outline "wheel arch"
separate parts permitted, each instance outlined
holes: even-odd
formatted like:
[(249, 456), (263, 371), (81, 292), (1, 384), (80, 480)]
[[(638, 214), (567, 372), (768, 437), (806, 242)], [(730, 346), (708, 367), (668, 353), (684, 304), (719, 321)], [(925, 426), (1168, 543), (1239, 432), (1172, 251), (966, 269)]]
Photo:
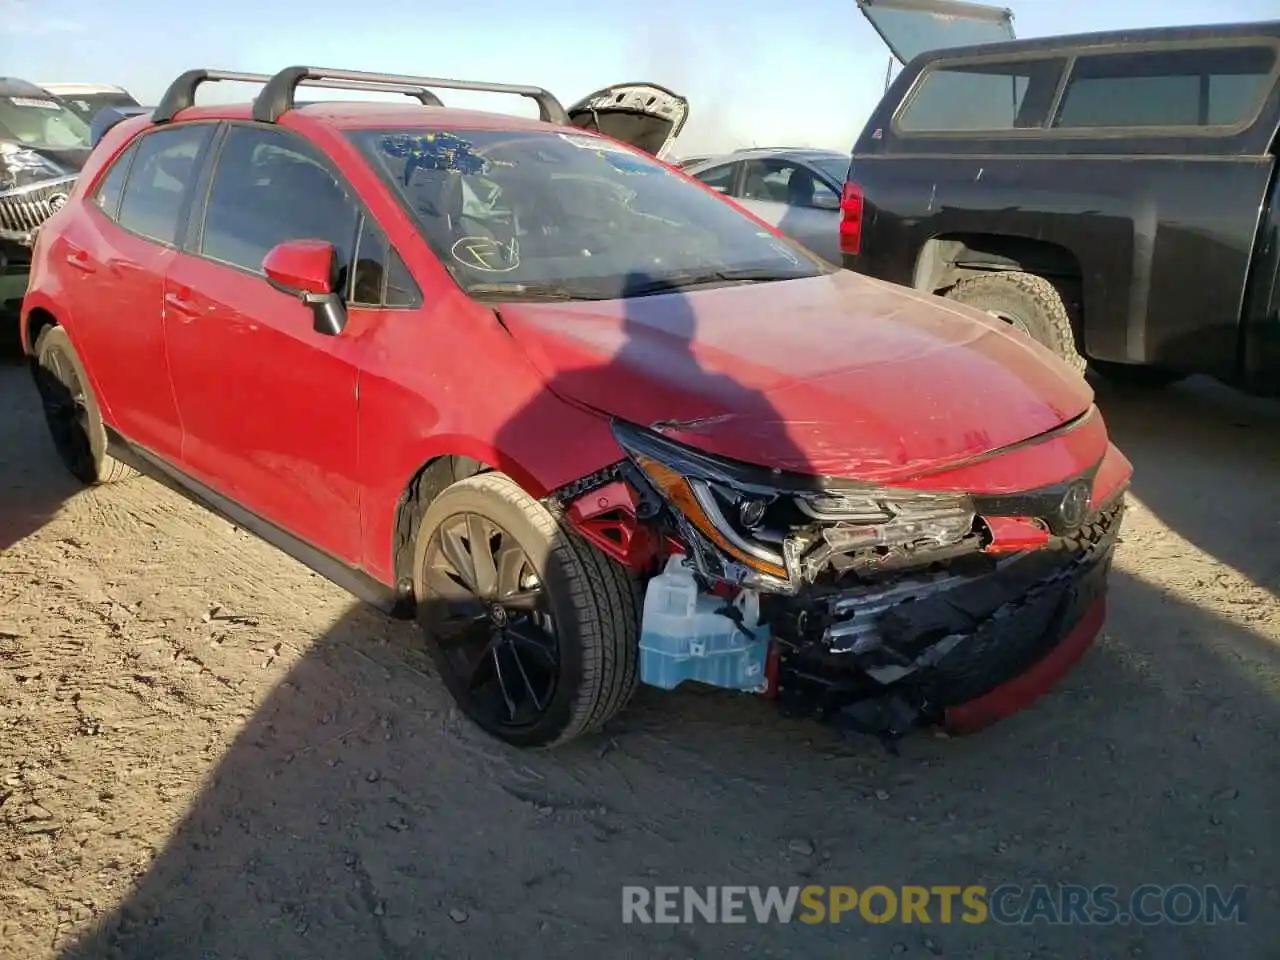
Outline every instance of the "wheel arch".
[[(603, 418), (592, 416), (594, 430), (573, 431), (574, 441), (570, 448), (549, 449), (545, 441), (531, 435), (529, 448), (512, 450), (485, 443), (470, 437), (457, 436), (433, 438), (432, 443), (407, 460), (413, 465), (401, 470), (393, 493), (388, 491), (387, 501), (394, 498), (390, 513), (389, 541), (372, 541), (379, 552), (389, 548), (389, 572), (398, 591), (405, 596), (405, 584), (411, 583), (413, 541), (419, 520), (438, 494), (454, 482), (486, 472), (502, 472), (534, 499), (541, 500), (562, 487), (620, 460), (624, 456)], [(586, 421), (579, 421), (571, 426), (582, 426)]]
[[(461, 454), (442, 453), (431, 457), (421, 464), (408, 480), (395, 504), (391, 532), (392, 536), (391, 551), (392, 570), (397, 590), (404, 597), (411, 596), (413, 565), (414, 541), (418, 522), (438, 495), (450, 485), (460, 480), (496, 469), (490, 462)], [(516, 480), (523, 489), (528, 490), (526, 483)]]
[(962, 280), (987, 273), (1009, 271), (1024, 272), (1043, 277), (1058, 286), (1067, 302), (1078, 347), (1084, 351), (1084, 332), (1083, 268), (1076, 253), (1060, 243), (1017, 234), (970, 232), (948, 232), (932, 237), (923, 244), (917, 256), (913, 272), (913, 286), (924, 293), (943, 294)]
[(25, 354), (30, 357), (34, 352), (35, 345), (40, 335), (46, 328), (63, 325), (53, 311), (41, 306), (35, 306), (24, 312), (24, 316), (20, 328), (21, 341)]
[(65, 322), (65, 316), (57, 306), (41, 297), (32, 304), (33, 294), (25, 298), (19, 324), (20, 342), (29, 365), (35, 365), (34, 350), (40, 335), (49, 327), (58, 327), (64, 330), (76, 354), (93, 390), (100, 414), (107, 424), (115, 423), (110, 399), (104, 394), (96, 377), (94, 366), (77, 344), (74, 328)]

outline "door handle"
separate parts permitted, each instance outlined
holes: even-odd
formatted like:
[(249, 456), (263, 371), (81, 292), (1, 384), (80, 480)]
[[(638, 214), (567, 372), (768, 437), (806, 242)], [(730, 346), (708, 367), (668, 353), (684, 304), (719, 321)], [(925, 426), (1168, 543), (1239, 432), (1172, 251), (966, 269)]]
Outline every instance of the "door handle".
[(166, 292), (164, 297), (165, 307), (182, 316), (184, 322), (190, 322), (198, 316), (199, 310), (188, 298), (191, 292), (184, 288), (177, 291)]
[(72, 267), (85, 273), (92, 273), (96, 272), (96, 267), (92, 262), (87, 252), (80, 249), (72, 249), (67, 253), (65, 258), (67, 263)]

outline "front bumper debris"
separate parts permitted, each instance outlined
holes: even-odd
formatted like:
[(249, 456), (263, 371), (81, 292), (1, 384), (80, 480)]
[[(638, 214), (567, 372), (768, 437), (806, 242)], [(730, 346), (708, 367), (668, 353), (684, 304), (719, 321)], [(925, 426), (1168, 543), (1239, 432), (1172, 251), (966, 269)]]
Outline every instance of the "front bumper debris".
[[(633, 457), (561, 491), (552, 499), (582, 535), (646, 582), (675, 553), (683, 554), (696, 576), (698, 597), (719, 596), (724, 612), (741, 596), (756, 597), (768, 646), (762, 692), (785, 709), (893, 741), (915, 726), (938, 724), (956, 731), (976, 729), (1029, 703), (1067, 671), (1096, 637), (1105, 614), (1107, 578), (1124, 511), (1130, 466), (1114, 448), (1099, 462), (1049, 486), (1013, 493), (987, 494), (929, 493), (804, 485), (804, 478), (760, 477), (757, 467), (727, 466), (695, 451), (664, 449), (652, 436), (619, 433)], [(684, 622), (666, 624), (664, 638), (680, 640), (672, 649), (709, 649), (691, 612)], [(892, 514), (892, 521), (871, 518), (872, 506)], [(659, 464), (647, 451), (661, 453), (676, 466)]]
[(1122, 498), (1093, 516), (1071, 537), (1046, 548), (1006, 557), (986, 572), (905, 576), (877, 593), (865, 589), (828, 598), (822, 604), (783, 602), (772, 622), (776, 644), (775, 687), (770, 691), (789, 712), (807, 714), (836, 725), (893, 740), (919, 725), (940, 725), (961, 733), (977, 729), (1026, 705), (1040, 695), (1080, 657), (1098, 633), (1104, 616), (1107, 579), (1124, 508)]

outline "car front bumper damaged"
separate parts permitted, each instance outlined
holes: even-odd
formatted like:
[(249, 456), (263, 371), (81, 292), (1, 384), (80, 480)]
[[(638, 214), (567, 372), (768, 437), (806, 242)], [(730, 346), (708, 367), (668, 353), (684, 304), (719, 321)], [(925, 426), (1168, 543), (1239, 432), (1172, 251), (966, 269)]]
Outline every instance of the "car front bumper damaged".
[(614, 424), (627, 459), (558, 493), (558, 499), (579, 531), (642, 577), (660, 567), (672, 553), (684, 553), (704, 593), (724, 598), (723, 612), (732, 617), (735, 597), (754, 594), (768, 638), (766, 681), (757, 689), (789, 710), (892, 741), (917, 725), (939, 725), (958, 732), (979, 728), (1031, 702), (1069, 668), (1095, 638), (1103, 620), (1108, 569), (1123, 516), (1126, 480), (1092, 503), (1098, 464), (1063, 482), (1029, 492), (991, 496), (897, 489), (781, 473), (713, 457), (670, 441), (654, 430)]

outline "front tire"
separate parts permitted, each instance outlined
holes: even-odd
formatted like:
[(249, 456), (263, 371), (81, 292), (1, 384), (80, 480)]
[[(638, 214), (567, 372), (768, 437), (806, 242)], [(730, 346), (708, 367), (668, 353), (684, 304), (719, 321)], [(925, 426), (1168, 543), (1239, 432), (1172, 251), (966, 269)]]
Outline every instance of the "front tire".
[(91, 485), (118, 482), (136, 476), (136, 471), (107, 454), (107, 437), (99, 406), (83, 366), (67, 334), (61, 327), (52, 326), (44, 329), (37, 338), (33, 351), (35, 364), (33, 370), (45, 417), (56, 452), (70, 473), (84, 484)]
[(999, 319), (1021, 330), (1052, 351), (1083, 376), (1087, 362), (1077, 349), (1069, 311), (1057, 287), (1045, 278), (1023, 272), (993, 272), (961, 280), (946, 293), (946, 297), (991, 313)]
[(639, 618), (636, 587), (626, 571), (561, 524), (553, 514), (502, 473), (485, 473), (462, 480), (445, 489), (431, 504), (420, 522), (415, 541), (414, 588), (420, 625), (441, 678), (463, 713), (489, 734), (521, 748), (559, 744), (599, 729), (626, 704), (637, 684)]

